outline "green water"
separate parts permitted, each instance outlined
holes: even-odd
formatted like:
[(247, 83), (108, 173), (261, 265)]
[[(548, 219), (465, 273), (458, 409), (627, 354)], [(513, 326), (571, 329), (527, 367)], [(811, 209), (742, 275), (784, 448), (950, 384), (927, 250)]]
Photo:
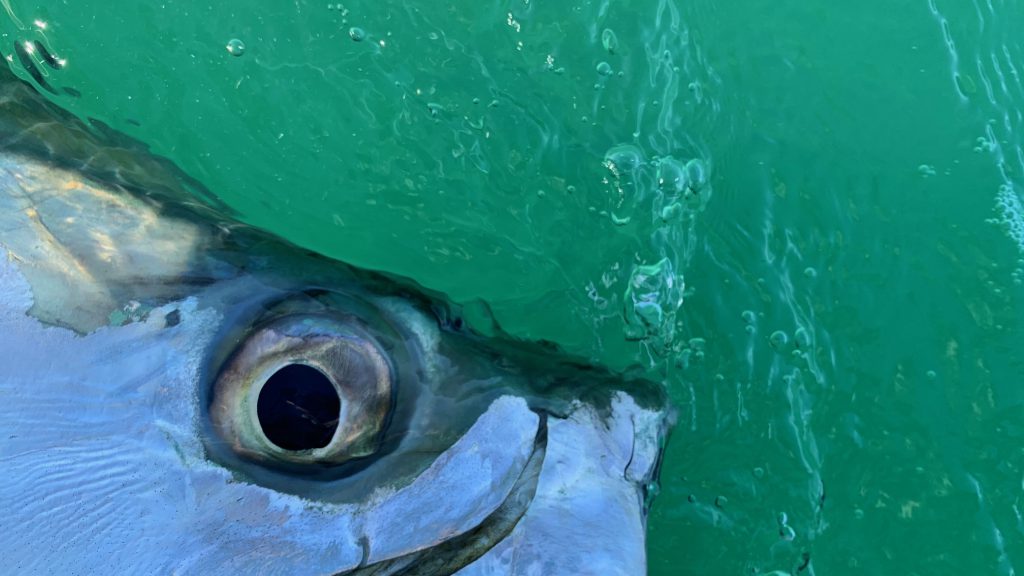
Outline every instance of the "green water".
[[(142, 139), (203, 183), (247, 221), (343, 261), (409, 276), (458, 300), (483, 299), (510, 333), (547, 339), (614, 367), (642, 364), (665, 381), (680, 412), (648, 529), (651, 574), (1012, 574), (1024, 564), (1024, 402), (1022, 338), (1024, 123), (1024, 7), (1011, 0), (822, 2), (813, 0), (556, 2), (255, 2), (7, 0), (0, 51), (9, 55), (15, 42), (39, 40), (67, 65), (39, 66), (59, 105)], [(16, 57), (11, 68), (34, 82)]]

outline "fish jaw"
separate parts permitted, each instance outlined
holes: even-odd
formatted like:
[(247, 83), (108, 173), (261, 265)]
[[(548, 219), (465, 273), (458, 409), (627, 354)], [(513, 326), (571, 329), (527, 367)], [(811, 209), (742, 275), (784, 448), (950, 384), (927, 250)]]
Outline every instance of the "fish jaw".
[(635, 575), (646, 573), (645, 529), (647, 492), (657, 480), (660, 456), (671, 419), (668, 413), (642, 408), (626, 393), (620, 392), (613, 399), (610, 414), (602, 415), (591, 406), (581, 405), (566, 418), (549, 420), (547, 449), (535, 496), (524, 516), (509, 535), (476, 561), (456, 573), (460, 576), (490, 575), (583, 574)]

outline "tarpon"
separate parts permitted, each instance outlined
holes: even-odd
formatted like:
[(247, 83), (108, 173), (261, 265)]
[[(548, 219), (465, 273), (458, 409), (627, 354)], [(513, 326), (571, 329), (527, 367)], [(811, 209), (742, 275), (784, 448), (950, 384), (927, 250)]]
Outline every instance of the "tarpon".
[(603, 574), (645, 573), (645, 521), (670, 420), (664, 386), (638, 377), (617, 374), (565, 354), (552, 344), (526, 342), (465, 318), (466, 309), (405, 279), (353, 268), (239, 223), (201, 185), (136, 141), (61, 110), (4, 69), (0, 74), (0, 574)]

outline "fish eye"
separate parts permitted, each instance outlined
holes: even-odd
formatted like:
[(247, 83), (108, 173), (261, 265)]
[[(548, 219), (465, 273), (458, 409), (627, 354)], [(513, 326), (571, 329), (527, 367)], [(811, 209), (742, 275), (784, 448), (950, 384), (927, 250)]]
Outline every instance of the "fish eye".
[(394, 395), (394, 375), (386, 354), (372, 335), (350, 320), (317, 314), (289, 314), (260, 324), (236, 347), (213, 384), (209, 415), (215, 432), (239, 456), (263, 464), (334, 466), (374, 454), (389, 423)]

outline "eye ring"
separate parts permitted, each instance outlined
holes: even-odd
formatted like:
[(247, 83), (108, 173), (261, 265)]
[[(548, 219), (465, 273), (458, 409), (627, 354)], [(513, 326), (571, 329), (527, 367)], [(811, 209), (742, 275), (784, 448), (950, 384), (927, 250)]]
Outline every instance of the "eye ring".
[(214, 383), (209, 413), (215, 431), (238, 454), (251, 460), (271, 463), (336, 465), (375, 453), (389, 421), (394, 397), (393, 372), (387, 357), (375, 340), (355, 323), (328, 316), (297, 314), (275, 319), (259, 327), (236, 349)]

